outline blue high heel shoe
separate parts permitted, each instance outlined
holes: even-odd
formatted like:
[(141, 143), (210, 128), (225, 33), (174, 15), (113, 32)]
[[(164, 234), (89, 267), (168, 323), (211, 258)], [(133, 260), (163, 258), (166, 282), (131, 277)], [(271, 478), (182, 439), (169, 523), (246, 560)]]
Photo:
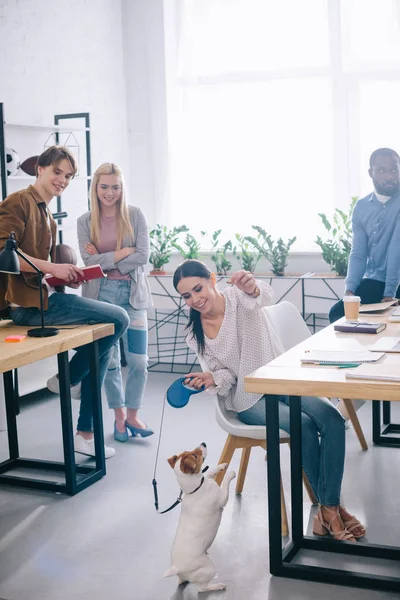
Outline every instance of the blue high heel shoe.
[(137, 428), (131, 425), (126, 421), (125, 420), (125, 425), (127, 429), (129, 429), (133, 437), (140, 435), (142, 438), (147, 437), (153, 435), (153, 430), (152, 430), (146, 426), (146, 428), (142, 429), (141, 428)]
[(127, 429), (125, 432), (119, 432), (116, 426), (116, 422), (114, 422), (114, 438), (115, 440), (121, 442), (127, 442), (129, 437)]

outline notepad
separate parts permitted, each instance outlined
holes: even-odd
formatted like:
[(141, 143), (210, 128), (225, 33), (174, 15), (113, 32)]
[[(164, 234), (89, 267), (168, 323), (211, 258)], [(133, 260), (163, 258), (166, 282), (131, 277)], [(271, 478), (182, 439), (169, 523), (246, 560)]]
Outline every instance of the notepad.
[(373, 345), (369, 346), (369, 351), (378, 352), (396, 353), (400, 353), (400, 337), (396, 336), (383, 336), (377, 340)]
[(377, 361), (384, 356), (384, 352), (354, 351), (350, 350), (346, 351), (333, 351), (316, 350), (305, 353), (300, 359), (302, 364), (317, 364), (322, 365), (326, 364), (333, 365), (365, 363), (372, 363)]
[(348, 379), (356, 379), (377, 380), (400, 381), (400, 366), (391, 364), (380, 364), (378, 365), (362, 365), (350, 371), (345, 371), (345, 377)]
[(393, 306), (393, 305), (398, 303), (398, 300), (394, 300), (390, 301), (370, 304), (365, 304), (360, 306), (359, 312), (362, 313), (367, 313), (372, 314), (377, 313), (381, 314), (383, 313)]

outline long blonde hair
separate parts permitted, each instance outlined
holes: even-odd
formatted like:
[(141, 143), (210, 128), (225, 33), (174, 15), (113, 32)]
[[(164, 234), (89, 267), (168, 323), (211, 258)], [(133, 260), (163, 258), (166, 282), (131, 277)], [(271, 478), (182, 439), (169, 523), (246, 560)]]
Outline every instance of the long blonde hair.
[(129, 214), (129, 210), (127, 202), (125, 184), (122, 171), (115, 163), (102, 163), (94, 173), (90, 189), (91, 224), (90, 229), (90, 235), (91, 241), (97, 249), (100, 242), (100, 222), (101, 208), (97, 193), (97, 188), (101, 175), (115, 175), (121, 178), (121, 197), (116, 206), (117, 245), (116, 250), (120, 250), (125, 237), (130, 236), (132, 242), (134, 233)]

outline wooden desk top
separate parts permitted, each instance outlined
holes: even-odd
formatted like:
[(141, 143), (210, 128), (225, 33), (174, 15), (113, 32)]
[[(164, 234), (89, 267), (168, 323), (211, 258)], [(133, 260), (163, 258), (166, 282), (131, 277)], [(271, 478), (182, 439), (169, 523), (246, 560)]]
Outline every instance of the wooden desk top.
[[(306, 350), (365, 350), (381, 336), (400, 336), (400, 323), (389, 323), (386, 316), (365, 316), (360, 319), (370, 322), (387, 322), (387, 328), (379, 334), (356, 334), (335, 332), (332, 324), (254, 372), (245, 378), (245, 391), (250, 393), (267, 394), (278, 394), (319, 396), (353, 398), (369, 400), (383, 400), (400, 401), (400, 382), (361, 380), (346, 379), (345, 374), (346, 369), (313, 365), (302, 365), (299, 360)], [(398, 364), (400, 374), (400, 353), (388, 353), (376, 364)]]
[(0, 321), (0, 373), (2, 373), (43, 359), (74, 348), (84, 345), (113, 334), (114, 330), (113, 324), (108, 324), (69, 326), (65, 326), (69, 329), (61, 329), (58, 335), (52, 337), (40, 338), (26, 337), (23, 341), (14, 343), (4, 342), (5, 338), (10, 335), (26, 335), (27, 330), (32, 327), (23, 327), (15, 326), (12, 321)]

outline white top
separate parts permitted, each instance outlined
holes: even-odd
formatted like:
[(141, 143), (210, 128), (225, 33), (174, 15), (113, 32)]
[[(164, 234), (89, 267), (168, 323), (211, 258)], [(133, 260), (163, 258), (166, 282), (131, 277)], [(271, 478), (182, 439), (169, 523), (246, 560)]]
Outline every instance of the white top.
[(260, 367), (268, 363), (284, 352), (278, 337), (268, 319), (267, 312), (262, 308), (271, 304), (273, 291), (271, 287), (266, 282), (257, 280), (257, 284), (260, 289), (260, 295), (256, 299), (239, 290), (235, 285), (222, 291), (226, 299), (225, 314), (221, 327), (216, 338), (210, 339), (205, 336), (205, 349), (203, 354), (199, 355), (197, 348), (197, 343), (189, 332), (186, 340), (190, 349), (196, 353), (203, 371), (212, 373), (216, 385), (209, 388), (208, 393), (217, 394), (224, 399), (226, 408), (237, 412), (241, 412), (248, 409), (256, 403), (262, 396), (258, 394), (246, 393), (244, 389), (244, 377)]

